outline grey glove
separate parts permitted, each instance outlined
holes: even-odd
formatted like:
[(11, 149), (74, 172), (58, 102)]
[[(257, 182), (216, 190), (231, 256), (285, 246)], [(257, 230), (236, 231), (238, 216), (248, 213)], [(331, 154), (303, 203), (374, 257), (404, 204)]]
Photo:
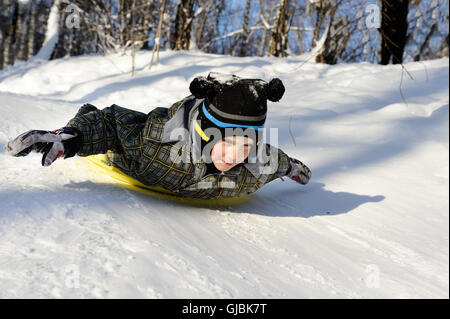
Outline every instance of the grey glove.
[(31, 130), (20, 135), (9, 142), (4, 148), (6, 153), (12, 156), (19, 157), (28, 155), (32, 151), (43, 153), (42, 162), (42, 166), (50, 166), (55, 160), (64, 155), (64, 159), (75, 155), (80, 146), (82, 139), (80, 132), (72, 127), (65, 127), (54, 131)]
[(308, 183), (310, 178), (312, 174), (309, 168), (300, 161), (294, 158), (290, 158), (290, 168), (287, 174), (287, 176), (298, 183), (302, 184), (304, 185)]

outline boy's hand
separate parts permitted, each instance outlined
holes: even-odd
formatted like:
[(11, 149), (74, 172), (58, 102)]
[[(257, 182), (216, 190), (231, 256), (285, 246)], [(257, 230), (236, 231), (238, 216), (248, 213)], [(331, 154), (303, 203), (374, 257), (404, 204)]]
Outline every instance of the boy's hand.
[(32, 151), (43, 153), (42, 162), (42, 166), (50, 166), (55, 160), (64, 155), (64, 158), (66, 158), (74, 156), (78, 149), (81, 137), (78, 131), (69, 127), (65, 127), (54, 131), (31, 130), (20, 135), (11, 141), (4, 147), (7, 154), (18, 157), (27, 155)]
[(287, 176), (293, 180), (299, 183), (304, 185), (308, 183), (311, 176), (312, 175), (310, 169), (300, 161), (294, 158), (290, 158), (290, 164), (291, 166), (289, 171), (288, 172)]

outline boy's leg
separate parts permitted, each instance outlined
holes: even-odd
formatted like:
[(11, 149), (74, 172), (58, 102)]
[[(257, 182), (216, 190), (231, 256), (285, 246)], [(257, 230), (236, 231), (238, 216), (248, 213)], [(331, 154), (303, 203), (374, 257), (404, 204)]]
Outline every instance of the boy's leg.
[(87, 103), (80, 107), (80, 108), (75, 116), (75, 117), (79, 117), (80, 116), (88, 113), (92, 111), (97, 111), (98, 109), (98, 108), (91, 104)]

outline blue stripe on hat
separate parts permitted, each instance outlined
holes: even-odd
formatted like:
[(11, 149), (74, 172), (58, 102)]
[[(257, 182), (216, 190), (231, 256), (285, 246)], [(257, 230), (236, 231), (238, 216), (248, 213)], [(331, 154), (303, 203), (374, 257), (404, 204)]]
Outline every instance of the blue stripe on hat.
[(206, 110), (205, 104), (203, 101), (202, 108), (203, 112), (207, 119), (217, 126), (222, 128), (231, 127), (250, 128), (257, 130), (264, 128), (264, 124), (260, 126), (239, 125), (238, 124), (226, 123), (219, 120), (215, 118)]

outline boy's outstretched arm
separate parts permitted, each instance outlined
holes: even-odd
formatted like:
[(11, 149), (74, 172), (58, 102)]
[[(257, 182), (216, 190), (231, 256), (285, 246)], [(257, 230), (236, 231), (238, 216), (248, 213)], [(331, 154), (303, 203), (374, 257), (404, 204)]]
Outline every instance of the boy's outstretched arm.
[(52, 131), (36, 130), (31, 130), (19, 135), (19, 136), (7, 143), (4, 149), (7, 154), (17, 157), (27, 156), (30, 152), (35, 151), (43, 154), (42, 161), (42, 166), (50, 166), (54, 161), (60, 157), (68, 158), (75, 155), (81, 144), (81, 136), (77, 130), (69, 127), (65, 127), (60, 129)]
[(8, 143), (5, 147), (6, 153), (13, 156), (26, 156), (32, 151), (43, 153), (42, 166), (48, 166), (60, 157), (69, 158), (76, 154), (80, 156), (85, 156), (105, 153), (109, 150), (116, 152), (121, 152), (122, 148), (118, 140), (117, 131), (117, 117), (125, 116), (133, 111), (114, 105), (100, 110), (90, 104), (86, 104), (81, 107), (76, 116), (69, 121), (65, 127), (54, 131), (35, 130), (31, 130), (20, 135)]
[(299, 183), (304, 185), (308, 183), (310, 178), (311, 178), (312, 174), (310, 170), (307, 166), (297, 159), (293, 158), (289, 158), (290, 160), (290, 168), (286, 175), (287, 176), (293, 180)]
[(100, 110), (90, 104), (85, 104), (78, 112), (76, 116), (69, 121), (66, 126), (76, 129), (82, 137), (82, 141), (80, 147), (77, 151), (77, 155), (82, 156), (87, 156), (97, 154), (104, 154), (108, 151), (112, 151), (118, 153), (122, 153), (122, 149), (117, 134), (117, 116), (125, 115), (123, 111), (131, 111), (115, 105)]
[(304, 185), (308, 183), (312, 175), (311, 170), (307, 166), (297, 159), (290, 157), (284, 152), (280, 149), (268, 144), (266, 144), (268, 148), (268, 152), (275, 150), (277, 150), (278, 154), (278, 159), (276, 172), (265, 182), (267, 183), (275, 179), (286, 176), (300, 184)]

